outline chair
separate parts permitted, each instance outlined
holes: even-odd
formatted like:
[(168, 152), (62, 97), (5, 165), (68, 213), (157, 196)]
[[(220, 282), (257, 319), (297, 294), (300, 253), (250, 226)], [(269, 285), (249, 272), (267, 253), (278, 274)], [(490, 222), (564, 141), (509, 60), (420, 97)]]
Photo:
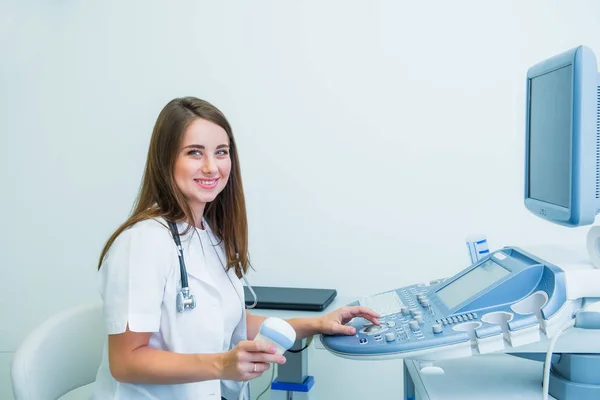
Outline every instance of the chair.
[(17, 350), (14, 356), (11, 368), (11, 375), (14, 395), (16, 400), (55, 400), (72, 390), (95, 381), (97, 370), (101, 362), (106, 335), (103, 322), (101, 302), (74, 307), (52, 316), (30, 333)]

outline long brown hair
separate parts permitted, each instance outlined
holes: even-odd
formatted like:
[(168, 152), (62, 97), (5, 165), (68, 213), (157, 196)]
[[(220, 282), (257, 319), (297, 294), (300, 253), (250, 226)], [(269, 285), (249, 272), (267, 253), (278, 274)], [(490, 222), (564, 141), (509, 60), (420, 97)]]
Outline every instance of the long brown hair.
[(248, 270), (248, 234), (246, 208), (237, 149), (230, 124), (220, 110), (206, 101), (191, 97), (173, 99), (163, 108), (156, 121), (150, 143), (141, 187), (130, 217), (112, 234), (103, 248), (98, 265), (99, 270), (108, 251), (115, 240), (122, 232), (140, 221), (161, 217), (167, 220), (178, 221), (183, 220), (195, 226), (194, 215), (184, 196), (175, 184), (174, 175), (174, 167), (186, 129), (195, 120), (199, 118), (215, 123), (225, 130), (230, 142), (231, 171), (228, 182), (221, 193), (205, 207), (204, 217), (217, 237), (223, 242), (227, 261), (227, 270), (234, 267), (237, 277)]

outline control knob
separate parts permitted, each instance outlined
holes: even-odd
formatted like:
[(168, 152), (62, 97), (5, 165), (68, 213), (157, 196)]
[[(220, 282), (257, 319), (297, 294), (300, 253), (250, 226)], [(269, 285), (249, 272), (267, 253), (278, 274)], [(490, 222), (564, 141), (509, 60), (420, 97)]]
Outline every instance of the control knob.
[(409, 325), (410, 329), (414, 331), (419, 330), (419, 322), (415, 320), (411, 320), (410, 322), (409, 320)]

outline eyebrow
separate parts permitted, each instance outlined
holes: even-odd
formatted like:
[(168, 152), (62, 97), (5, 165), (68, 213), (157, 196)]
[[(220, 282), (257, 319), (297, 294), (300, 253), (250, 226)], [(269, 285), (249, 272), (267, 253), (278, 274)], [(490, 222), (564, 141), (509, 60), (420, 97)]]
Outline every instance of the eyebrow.
[[(195, 144), (191, 144), (193, 145), (189, 145), (182, 148), (185, 149), (198, 149), (205, 150), (205, 146), (203, 145)], [(225, 144), (220, 144), (222, 145), (218, 145), (216, 149), (229, 148), (229, 145)]]

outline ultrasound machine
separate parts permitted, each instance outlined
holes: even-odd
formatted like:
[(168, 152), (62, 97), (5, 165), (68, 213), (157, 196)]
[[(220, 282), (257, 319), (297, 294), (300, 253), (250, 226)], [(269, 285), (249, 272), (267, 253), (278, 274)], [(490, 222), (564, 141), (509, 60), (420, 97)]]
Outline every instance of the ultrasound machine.
[[(558, 357), (552, 357), (560, 333), (573, 329), (573, 333), (588, 329), (600, 329), (600, 265), (600, 228), (592, 226), (587, 237), (588, 256), (551, 246), (538, 248), (506, 247), (489, 253), (477, 262), (447, 278), (424, 284), (416, 284), (359, 299), (350, 305), (366, 305), (381, 314), (379, 326), (358, 317), (348, 323), (356, 328), (356, 335), (321, 335), (321, 341), (327, 350), (340, 357), (358, 360), (401, 358), (428, 362), (495, 353), (514, 353), (519, 347), (543, 343), (536, 351), (545, 361), (541, 390), (545, 399), (550, 394), (560, 400), (600, 399), (600, 350), (589, 342), (590, 351), (566, 347), (557, 348)], [(524, 204), (529, 211), (550, 222), (567, 227), (591, 226), (600, 210), (600, 76), (595, 55), (588, 47), (579, 46), (536, 64), (527, 71), (525, 142), (525, 171)]]

